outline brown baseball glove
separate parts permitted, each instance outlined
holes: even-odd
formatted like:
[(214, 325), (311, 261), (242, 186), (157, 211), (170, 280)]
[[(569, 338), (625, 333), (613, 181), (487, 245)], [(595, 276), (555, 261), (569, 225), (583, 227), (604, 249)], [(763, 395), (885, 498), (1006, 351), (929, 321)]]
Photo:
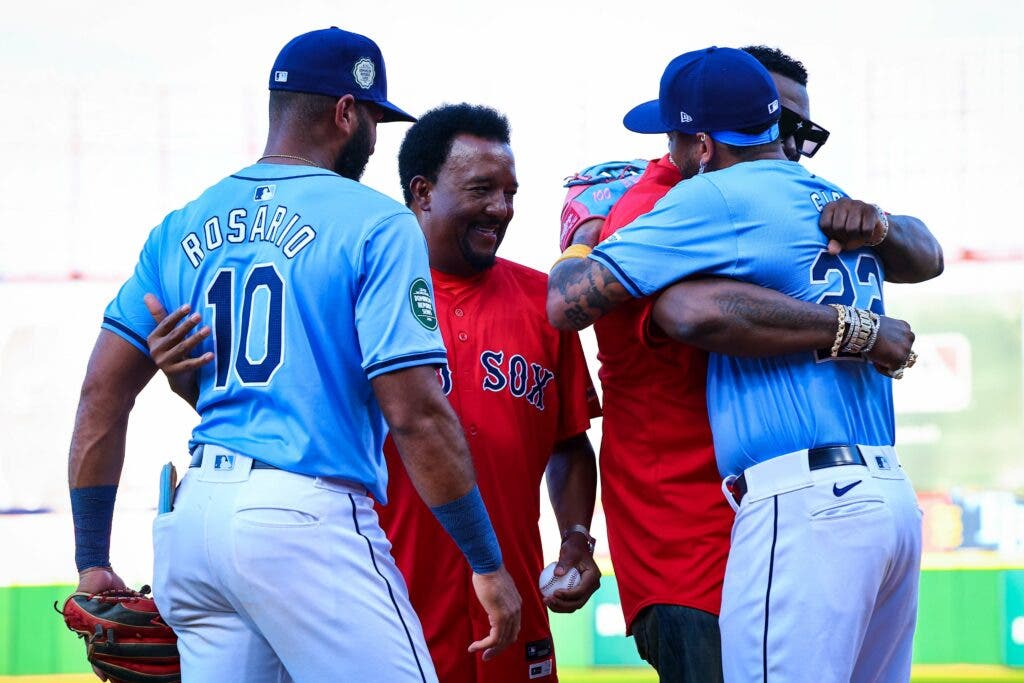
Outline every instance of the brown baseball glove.
[(62, 609), (55, 608), (63, 617), (67, 626), (86, 641), (88, 659), (96, 671), (114, 683), (180, 683), (181, 677), (176, 635), (161, 617), (153, 599), (145, 594), (150, 592), (149, 586), (144, 586), (137, 592), (130, 589), (105, 591), (97, 594), (77, 592), (66, 598)]

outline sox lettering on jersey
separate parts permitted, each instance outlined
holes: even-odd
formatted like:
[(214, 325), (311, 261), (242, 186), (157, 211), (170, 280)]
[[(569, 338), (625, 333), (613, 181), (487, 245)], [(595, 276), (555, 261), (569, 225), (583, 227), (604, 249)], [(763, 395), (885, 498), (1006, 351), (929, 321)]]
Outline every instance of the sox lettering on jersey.
[[(521, 354), (514, 354), (508, 358), (507, 370), (504, 364), (505, 352), (488, 350), (481, 353), (480, 360), (486, 374), (482, 383), (482, 390), (497, 392), (507, 389), (515, 398), (522, 398), (539, 410), (545, 410), (545, 390), (555, 376), (552, 371), (536, 363), (528, 362)], [(446, 396), (451, 392), (453, 385), (451, 372), (447, 364), (438, 368), (438, 379)]]

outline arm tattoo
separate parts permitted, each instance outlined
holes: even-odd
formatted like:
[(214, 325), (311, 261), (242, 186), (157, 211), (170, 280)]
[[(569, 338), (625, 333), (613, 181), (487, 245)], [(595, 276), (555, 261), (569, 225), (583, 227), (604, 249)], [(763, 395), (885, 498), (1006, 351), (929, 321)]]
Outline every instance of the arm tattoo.
[[(740, 319), (750, 326), (789, 329), (801, 329), (812, 328), (821, 324), (820, 315), (817, 310), (811, 310), (805, 306), (806, 302), (801, 302), (795, 306), (793, 302), (762, 301), (742, 294), (729, 293), (715, 297), (721, 313)], [(829, 319), (834, 321), (834, 315), (829, 314)]]
[(583, 329), (607, 313), (630, 296), (609, 270), (602, 265), (590, 259), (575, 259), (564, 262), (554, 269), (549, 277), (549, 288), (559, 291), (561, 312), (575, 329)]
[(568, 309), (565, 313), (566, 318), (577, 328), (582, 329), (591, 323), (590, 319), (578, 304), (575, 304)]

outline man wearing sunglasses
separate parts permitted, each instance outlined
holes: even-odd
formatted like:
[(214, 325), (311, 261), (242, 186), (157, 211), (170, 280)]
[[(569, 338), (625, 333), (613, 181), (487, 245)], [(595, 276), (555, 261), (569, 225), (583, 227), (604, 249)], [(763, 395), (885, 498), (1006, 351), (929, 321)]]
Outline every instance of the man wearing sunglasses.
[[(837, 330), (836, 312), (828, 306), (799, 301), (772, 290), (730, 280), (717, 278), (681, 282), (657, 297), (629, 300), (596, 322), (604, 411), (600, 464), (602, 501), (607, 522), (609, 543), (628, 633), (633, 634), (638, 653), (658, 671), (662, 681), (722, 681), (722, 667), (718, 614), (734, 513), (722, 495), (706, 407), (707, 351), (746, 355), (783, 354), (832, 346)], [(676, 164), (667, 156), (649, 163), (640, 179), (628, 176), (595, 186), (600, 192), (571, 192), (563, 216), (563, 250), (571, 243), (594, 245), (647, 211), (682, 179), (700, 172), (700, 165)], [(810, 121), (807, 74), (802, 64), (774, 48), (756, 46), (743, 48), (769, 70), (778, 91), (782, 109), (779, 127), (785, 155), (791, 162), (814, 155), (828, 138), (828, 131)], [(889, 281), (917, 281), (936, 276), (942, 269), (942, 250), (920, 220), (903, 216), (888, 216), (889, 231), (879, 249)], [(836, 242), (832, 248), (855, 247), (883, 224), (880, 213), (872, 204), (846, 199), (825, 205), (820, 226)], [(902, 364), (912, 336), (906, 324), (890, 320), (879, 333), (892, 349), (890, 363)]]
[[(800, 156), (813, 157), (820, 147), (828, 140), (829, 132), (814, 122), (804, 118), (800, 114), (782, 105), (779, 124), (780, 136), (784, 141), (784, 150), (789, 160), (799, 162)], [(781, 79), (776, 79), (777, 87)]]

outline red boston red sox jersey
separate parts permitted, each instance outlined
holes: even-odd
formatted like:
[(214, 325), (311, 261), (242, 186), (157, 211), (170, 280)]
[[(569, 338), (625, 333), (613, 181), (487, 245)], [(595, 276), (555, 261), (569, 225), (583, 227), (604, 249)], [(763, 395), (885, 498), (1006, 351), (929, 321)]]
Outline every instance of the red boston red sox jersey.
[(544, 563), (539, 530), (541, 479), (555, 444), (584, 432), (600, 411), (577, 334), (558, 331), (549, 325), (545, 310), (547, 275), (499, 258), (493, 267), (468, 279), (432, 271), (437, 317), (448, 354), (448, 365), (438, 371), (441, 384), (461, 422), (474, 462), (479, 486), (501, 546), (504, 563), (523, 598), (522, 627), (517, 641), (488, 663), (466, 652), (469, 643), (486, 635), (490, 629), (486, 614), (475, 598), (470, 569), (459, 550), (416, 493), (390, 438), (385, 447), (389, 476), (389, 505), (378, 508), (382, 526), (393, 543), (393, 555), (407, 582), (411, 600), (420, 618), (440, 681), (460, 683), (555, 681), (556, 669), (546, 609), (536, 584)]
[[(607, 524), (609, 545), (628, 631), (641, 609), (654, 604), (683, 605), (718, 615), (733, 514), (722, 494), (706, 407), (707, 353), (671, 340), (653, 330), (650, 321), (651, 297), (627, 302), (596, 322), (604, 412), (600, 465), (602, 502)], [(682, 177), (667, 156), (649, 165), (640, 180), (613, 206), (600, 236), (602, 240), (647, 211)]]

